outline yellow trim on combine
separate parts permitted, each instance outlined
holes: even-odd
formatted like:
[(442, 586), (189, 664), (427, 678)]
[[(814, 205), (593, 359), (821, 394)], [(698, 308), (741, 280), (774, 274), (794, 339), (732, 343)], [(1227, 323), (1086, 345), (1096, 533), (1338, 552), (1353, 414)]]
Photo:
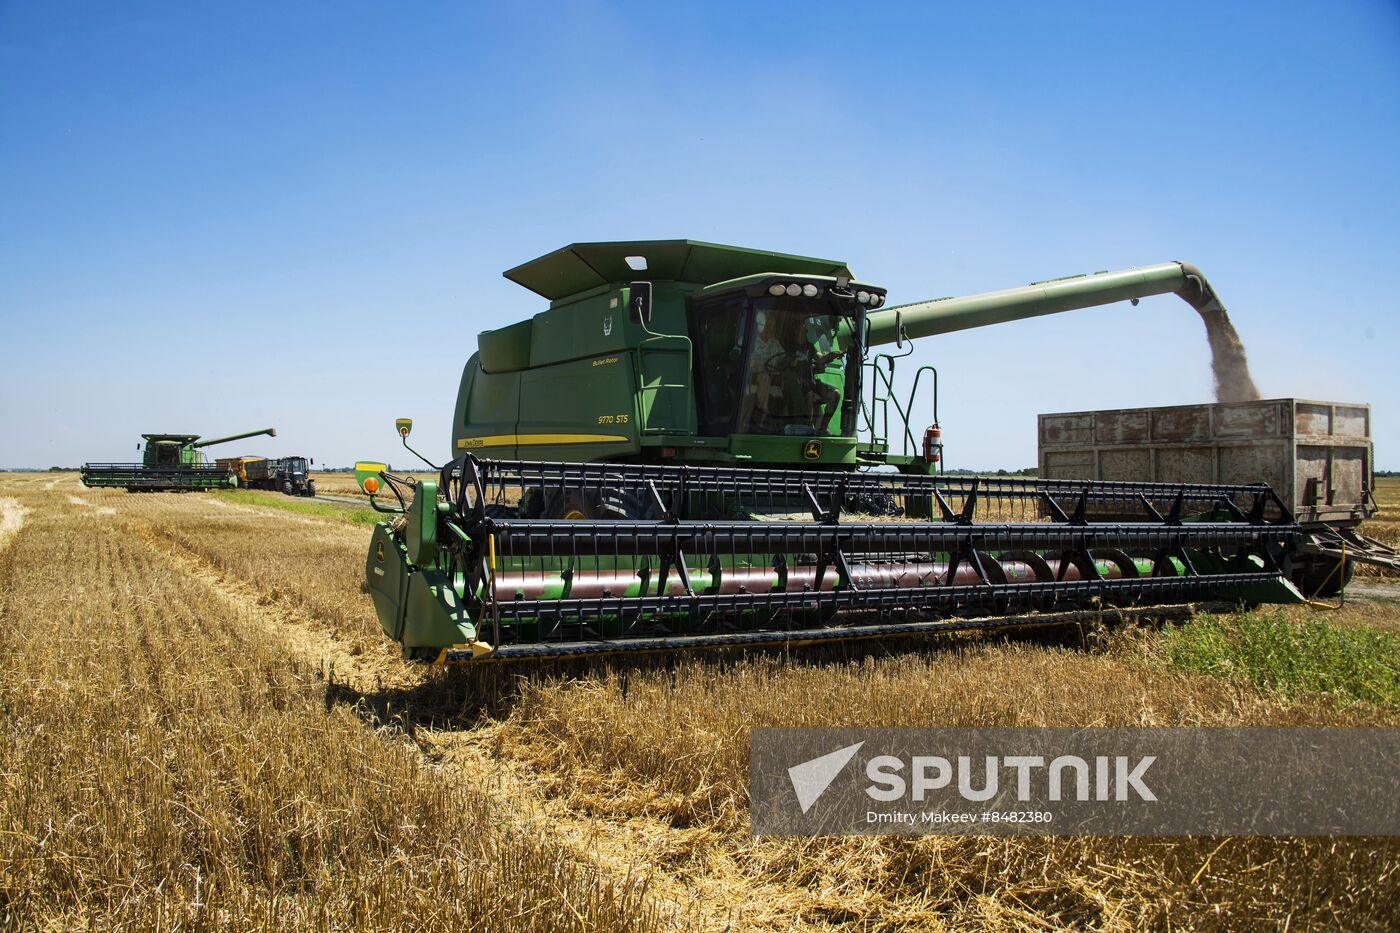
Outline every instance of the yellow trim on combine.
[(457, 439), (456, 446), (460, 449), (494, 446), (567, 444), (590, 443), (629, 442), (629, 438), (625, 436), (594, 434), (505, 434)]
[(495, 648), (487, 642), (478, 640), (467, 643), (454, 645), (442, 648), (434, 662), (433, 666), (441, 666), (446, 664), (449, 651), (456, 650), (470, 649), (472, 656), (472, 660), (477, 660), (494, 654)]

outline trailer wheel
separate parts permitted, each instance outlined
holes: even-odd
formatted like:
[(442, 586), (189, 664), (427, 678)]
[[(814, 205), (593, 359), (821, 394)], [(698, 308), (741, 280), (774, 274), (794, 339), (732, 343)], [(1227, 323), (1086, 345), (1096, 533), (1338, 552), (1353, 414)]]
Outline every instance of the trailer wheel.
[(1297, 563), (1292, 578), (1305, 597), (1333, 598), (1339, 595), (1352, 578), (1355, 566), (1353, 561), (1348, 560), (1343, 570), (1340, 559), (1327, 557), (1310, 557)]

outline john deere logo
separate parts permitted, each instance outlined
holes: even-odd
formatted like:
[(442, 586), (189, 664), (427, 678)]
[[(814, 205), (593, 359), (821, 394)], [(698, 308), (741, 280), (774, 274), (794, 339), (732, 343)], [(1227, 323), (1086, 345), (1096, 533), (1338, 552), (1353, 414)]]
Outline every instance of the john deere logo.
[(382, 541), (376, 542), (375, 553), (376, 560), (382, 564), (384, 561), (384, 550)]
[(802, 450), (803, 458), (807, 460), (816, 460), (820, 459), (822, 451), (822, 444), (818, 441), (807, 441)]

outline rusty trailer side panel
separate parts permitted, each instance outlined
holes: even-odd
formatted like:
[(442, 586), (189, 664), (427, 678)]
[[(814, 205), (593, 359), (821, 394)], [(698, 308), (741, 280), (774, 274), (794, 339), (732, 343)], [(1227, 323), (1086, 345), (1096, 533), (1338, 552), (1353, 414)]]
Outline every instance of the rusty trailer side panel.
[(246, 486), (249, 480), (249, 468), (257, 462), (265, 460), (265, 458), (253, 456), (240, 456), (242, 457), (220, 458), (216, 460), (216, 465), (232, 472), (237, 479), (240, 486)]
[(1041, 414), (1038, 423), (1040, 477), (1051, 479), (1139, 480), (1228, 484), (1266, 482), (1287, 502), (1292, 503), (1299, 523), (1324, 523), (1337, 527), (1352, 527), (1374, 512), (1370, 405), (1284, 398), (1246, 402)]

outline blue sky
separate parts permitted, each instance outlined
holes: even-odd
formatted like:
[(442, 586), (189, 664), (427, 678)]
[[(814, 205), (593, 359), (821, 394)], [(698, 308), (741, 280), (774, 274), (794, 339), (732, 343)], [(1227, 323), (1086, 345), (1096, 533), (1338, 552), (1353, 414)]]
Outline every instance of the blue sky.
[[(685, 237), (841, 258), (900, 302), (1000, 288), (1080, 272), (1187, 258), (1207, 272), (1234, 316), (1264, 394), (1371, 402), (1379, 467), (1400, 467), (1400, 8), (1393, 2), (1258, 4), (625, 3), (493, 4), (115, 4), (0, 1), (0, 467), (128, 458), (143, 430), (221, 434), (276, 424), (280, 437), (246, 446), (340, 465), (363, 455), (404, 461), (391, 433), (394, 416), (413, 415), (425, 453), (446, 457), (455, 386), (479, 331), (531, 316), (543, 302), (499, 276), (502, 270), (572, 241)], [(1168, 297), (919, 341), (915, 359), (939, 366), (949, 465), (1016, 468), (1034, 463), (1036, 412), (1210, 400), (1206, 337), (1189, 306)]]

